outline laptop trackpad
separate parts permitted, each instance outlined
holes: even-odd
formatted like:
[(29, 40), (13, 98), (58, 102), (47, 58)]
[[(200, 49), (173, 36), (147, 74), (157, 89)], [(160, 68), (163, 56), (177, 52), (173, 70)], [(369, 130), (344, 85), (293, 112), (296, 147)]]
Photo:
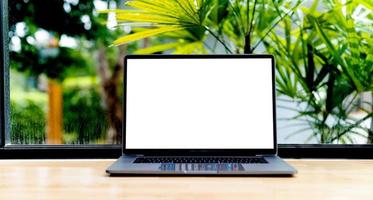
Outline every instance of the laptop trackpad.
[(193, 173), (217, 173), (220, 171), (225, 172), (244, 171), (242, 164), (236, 163), (162, 163), (159, 168), (162, 171), (168, 172), (172, 171), (176, 172)]

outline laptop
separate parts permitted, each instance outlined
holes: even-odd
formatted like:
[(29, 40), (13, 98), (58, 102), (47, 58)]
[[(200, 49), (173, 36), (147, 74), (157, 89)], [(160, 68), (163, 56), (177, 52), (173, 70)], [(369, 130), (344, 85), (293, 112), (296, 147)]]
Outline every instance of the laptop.
[(111, 175), (186, 175), (293, 175), (298, 171), (277, 156), (276, 124), (275, 82), (274, 59), (272, 55), (127, 55), (124, 60), (124, 114), (122, 152), (122, 156), (105, 171)]

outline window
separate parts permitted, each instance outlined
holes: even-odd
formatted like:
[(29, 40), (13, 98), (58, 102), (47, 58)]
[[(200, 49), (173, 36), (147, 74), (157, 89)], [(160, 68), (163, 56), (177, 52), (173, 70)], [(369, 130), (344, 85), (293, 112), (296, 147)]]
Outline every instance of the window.
[(9, 1), (9, 34), (10, 118), (10, 144), (114, 144), (120, 142), (121, 122), (121, 98), (122, 94), (121, 85), (121, 69), (124, 52), (124, 48), (109, 48), (110, 42), (122, 32), (105, 25), (105, 16), (98, 14), (96, 10), (112, 8), (116, 8), (117, 1), (92, 1), (67, 0), (63, 1)]
[[(133, 1), (124, 6), (124, 0), (64, 0), (38, 1), (23, 0), (19, 1), (2, 1), (2, 40), (1, 65), (3, 66), (1, 91), (2, 111), (1, 117), (2, 127), (1, 141), (4, 148), (42, 148), (47, 152), (48, 148), (88, 148), (95, 148), (110, 152), (119, 150), (122, 115), (121, 111), (122, 101), (121, 79), (122, 57), (127, 53), (270, 53), (276, 56), (278, 134), (279, 152), (291, 156), (296, 154), (294, 148), (305, 156), (327, 147), (332, 156), (345, 144), (351, 149), (372, 151), (370, 145), (373, 141), (373, 125), (372, 114), (373, 98), (371, 77), (373, 60), (371, 41), (372, 29), (369, 25), (373, 16), (371, 6), (361, 1), (284, 1), (277, 3), (270, 1), (253, 2), (244, 0), (230, 1), (219, 5), (214, 1), (203, 4), (193, 3), (188, 7), (201, 15), (195, 18), (179, 5), (169, 2), (172, 8), (166, 8), (160, 1), (152, 10)], [(107, 9), (130, 9), (130, 12), (99, 12)], [(163, 12), (170, 9), (175, 11), (165, 16)], [(140, 31), (149, 31), (142, 35)]]

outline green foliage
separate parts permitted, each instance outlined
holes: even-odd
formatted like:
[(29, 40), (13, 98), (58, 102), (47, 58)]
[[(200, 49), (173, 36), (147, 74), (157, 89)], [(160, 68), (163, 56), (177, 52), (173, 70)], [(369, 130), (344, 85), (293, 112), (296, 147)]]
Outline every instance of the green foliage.
[(45, 119), (45, 113), (41, 108), (31, 101), (27, 101), (26, 103), (22, 104), (17, 103), (11, 101), (10, 106), (10, 123), (11, 135), (10, 139), (13, 144), (45, 144), (45, 130), (46, 126)]
[[(63, 98), (64, 103), (63, 108), (64, 143), (69, 144), (80, 144), (95, 143), (104, 141), (105, 139), (108, 127), (108, 121), (106, 117), (107, 116), (102, 106), (99, 93), (96, 89), (89, 87), (84, 88), (70, 87), (64, 89)], [(14, 144), (45, 144), (46, 140), (46, 115), (40, 106), (30, 100), (19, 102), (12, 101), (10, 105), (11, 143)]]
[[(182, 51), (182, 45), (188, 49), (188, 45), (191, 43), (197, 44), (202, 42), (205, 38), (205, 29), (204, 25), (211, 5), (210, 1), (199, 1), (183, 0), (179, 1), (161, 0), (153, 0), (151, 1), (146, 0), (142, 1), (129, 1), (125, 4), (137, 10), (115, 10), (117, 19), (118, 22), (123, 25), (130, 25), (142, 28), (137, 29), (135, 28), (133, 33), (122, 37), (113, 42), (114, 45), (119, 45), (145, 38), (153, 36), (165, 35), (169, 38), (173, 38), (179, 42), (178, 50)], [(176, 47), (172, 45), (166, 47), (172, 48)], [(162, 50), (167, 50), (164, 45)], [(200, 45), (196, 45), (198, 46), (203, 47)]]
[[(94, 6), (94, 1), (90, 0), (79, 0), (78, 4), (67, 3), (64, 1), (9, 1), (9, 23), (10, 37), (16, 37), (20, 39), (21, 43), (21, 48), (18, 52), (11, 49), (10, 54), (11, 67), (21, 72), (25, 72), (30, 75), (37, 76), (44, 73), (49, 78), (62, 80), (69, 75), (75, 75), (77, 71), (81, 72), (85, 71), (85, 76), (92, 72), (93, 66), (92, 59), (92, 55), (89, 55), (88, 49), (92, 48), (92, 44), (98, 45), (101, 44), (108, 46), (113, 39), (122, 31), (111, 31), (106, 28), (105, 19), (101, 16), (96, 16)], [(41, 30), (47, 31), (53, 39), (50, 39), (49, 44), (40, 44), (29, 41), (36, 40), (36, 33)], [(73, 37), (78, 43), (78, 47), (74, 48), (58, 46), (62, 36), (66, 36)], [(21, 36), (17, 35), (16, 30), (16, 24), (20, 22), (25, 23), (25, 33)], [(82, 16), (89, 20), (89, 26), (82, 21)], [(66, 12), (65, 5), (70, 8)], [(113, 0), (109, 2), (116, 2)]]
[[(321, 143), (353, 143), (353, 135), (367, 136), (362, 133), (370, 132), (360, 124), (373, 116), (372, 110), (365, 110), (357, 103), (359, 99), (359, 93), (373, 91), (373, 84), (372, 80), (373, 68), (372, 62), (368, 57), (372, 53), (371, 38), (365, 36), (373, 33), (373, 29), (358, 28), (359, 22), (352, 19), (352, 12), (360, 5), (352, 0), (344, 6), (338, 1), (330, 1), (325, 12), (317, 12), (318, 2), (316, 0), (310, 9), (303, 8), (303, 17), (297, 15), (292, 18), (288, 17), (280, 24), (281, 26), (278, 30), (283, 29), (284, 37), (282, 37), (274, 31), (270, 36), (273, 41), (266, 43), (267, 50), (278, 58), (277, 63), (278, 75), (276, 79), (279, 94), (291, 97), (295, 103), (307, 105), (305, 109), (297, 109), (298, 115), (290, 119), (305, 119), (304, 123), (313, 132), (309, 139), (314, 138)], [(360, 119), (351, 118), (352, 113), (359, 110), (366, 114)], [(297, 25), (293, 28), (288, 25), (291, 21)], [(293, 134), (297, 134), (308, 129), (301, 129)], [(372, 108), (372, 102), (363, 102), (367, 104)], [(342, 9), (347, 9), (344, 14)]]
[[(149, 37), (167, 38), (174, 40), (166, 44), (162, 44), (137, 51), (137, 53), (150, 53), (174, 49), (174, 53), (216, 53), (218, 45), (224, 49), (226, 53), (253, 53), (258, 51), (258, 47), (265, 47), (264, 52), (274, 54), (277, 62), (277, 71), (276, 82), (279, 95), (290, 97), (293, 101), (306, 107), (297, 109), (298, 115), (287, 120), (302, 120), (307, 127), (300, 130), (312, 129), (311, 138), (315, 138), (322, 143), (354, 143), (352, 135), (373, 134), (360, 125), (363, 121), (372, 117), (372, 110), (364, 110), (357, 104), (360, 92), (373, 92), (372, 76), (373, 70), (373, 29), (371, 25), (373, 18), (371, 1), (351, 0), (344, 3), (340, 0), (316, 1), (306, 1), (313, 4), (306, 8), (304, 1), (234, 0), (164, 0), (160, 1), (140, 0), (131, 0), (126, 5), (132, 9), (111, 11), (116, 13), (117, 19), (122, 25), (130, 25), (137, 31), (116, 40), (114, 46)], [(366, 114), (362, 119), (352, 119), (351, 114), (359, 109)], [(216, 40), (213, 46), (208, 45), (206, 41), (212, 38)], [(363, 102), (372, 108), (372, 102)]]
[(37, 76), (41, 74), (44, 74), (50, 78), (63, 80), (68, 74), (69, 71), (75, 73), (78, 71), (84, 71), (86, 74), (89, 69), (90, 63), (88, 55), (84, 54), (84, 50), (80, 51), (76, 49), (62, 47), (51, 49), (45, 49), (43, 50), (31, 45), (24, 45), (20, 52), (10, 52), (11, 62), (12, 68), (18, 70), (16, 71), (25, 72), (32, 76)]
[(108, 127), (108, 123), (107, 116), (102, 106), (101, 99), (98, 90), (93, 88), (88, 87), (88, 88), (64, 88), (63, 99), (64, 102), (63, 107), (63, 126), (65, 131), (65, 135), (76, 135), (70, 140), (65, 139), (65, 143), (73, 143), (84, 144), (92, 142), (97, 144), (97, 141), (104, 140), (107, 132)]
[[(17, 42), (10, 42), (10, 68), (23, 73), (25, 79), (32, 77), (36, 80), (32, 87), (46, 93), (45, 83), (40, 75), (63, 82), (66, 78), (74, 76), (97, 76), (99, 65), (104, 65), (109, 73), (104, 75), (111, 75), (110, 71), (118, 62), (119, 49), (106, 47), (123, 31), (119, 29), (115, 31), (107, 29), (105, 16), (98, 16), (95, 7), (95, 1), (91, 0), (68, 1), (58, 0), (43, 1), (31, 0), (9, 1), (9, 36), (11, 40), (20, 41), (20, 45), (12, 45)], [(78, 91), (69, 89), (64, 95), (63, 123), (67, 133), (63, 136), (66, 143), (86, 143), (105, 138), (104, 134), (108, 125), (105, 115), (110, 115), (110, 113), (105, 113), (100, 103), (100, 99), (97, 91), (93, 89)], [(12, 90), (11, 100), (22, 98), (25, 93)], [(98, 50), (103, 51), (105, 55), (102, 63), (98, 62)], [(117, 4), (120, 0), (107, 0), (106, 2), (110, 8)], [(130, 53), (136, 45), (132, 44), (127, 49)], [(19, 33), (19, 25), (24, 26), (23, 33)], [(45, 118), (37, 118), (40, 122), (45, 123)], [(79, 109), (84, 112), (74, 112)], [(88, 120), (83, 123), (79, 120)], [(13, 72), (11, 79), (15, 77)], [(44, 134), (45, 130), (39, 132)], [(84, 96), (79, 97), (80, 93)], [(72, 103), (70, 97), (74, 100)], [(40, 143), (36, 141), (32, 143)]]
[[(175, 40), (178, 44), (177, 49), (174, 45), (162, 46), (162, 50), (175, 49), (175, 53), (215, 53), (218, 42), (227, 53), (252, 53), (260, 45), (271, 30), (285, 17), (294, 13), (294, 10), (299, 6), (300, 1), (272, 1), (245, 1), (235, 0), (231, 1), (225, 0), (200, 0), (196, 1), (192, 0), (151, 0), (131, 0), (125, 4), (132, 9), (120, 10), (113, 10), (116, 14), (117, 20), (123, 25), (130, 25), (135, 28), (141, 27), (138, 31), (122, 37), (113, 42), (114, 45), (119, 45), (144, 38), (157, 36), (171, 38)], [(216, 42), (212, 47), (207, 45), (206, 41), (209, 37), (213, 37)], [(111, 12), (109, 11), (102, 11), (105, 13)]]

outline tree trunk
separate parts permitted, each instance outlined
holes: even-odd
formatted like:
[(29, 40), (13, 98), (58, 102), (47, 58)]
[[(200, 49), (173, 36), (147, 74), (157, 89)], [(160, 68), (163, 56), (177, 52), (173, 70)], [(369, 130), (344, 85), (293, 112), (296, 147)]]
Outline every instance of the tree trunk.
[(122, 77), (123, 65), (124, 65), (123, 60), (125, 53), (125, 47), (119, 47), (119, 51), (118, 60), (111, 73), (109, 71), (110, 68), (108, 62), (105, 50), (107, 50), (103, 46), (99, 48), (98, 63), (99, 61), (99, 69), (98, 69), (101, 80), (102, 94), (106, 108), (109, 122), (109, 129), (107, 139), (108, 143), (118, 144), (121, 143), (122, 133), (122, 126), (123, 118), (122, 107), (120, 99), (120, 94), (119, 92), (122, 87), (120, 84), (120, 77)]
[(62, 144), (62, 91), (60, 83), (59, 83), (55, 80), (49, 79), (48, 82), (48, 110), (47, 141), (48, 144)]
[(251, 39), (250, 34), (249, 34), (245, 36), (245, 43), (244, 50), (244, 54), (252, 54), (251, 45)]

